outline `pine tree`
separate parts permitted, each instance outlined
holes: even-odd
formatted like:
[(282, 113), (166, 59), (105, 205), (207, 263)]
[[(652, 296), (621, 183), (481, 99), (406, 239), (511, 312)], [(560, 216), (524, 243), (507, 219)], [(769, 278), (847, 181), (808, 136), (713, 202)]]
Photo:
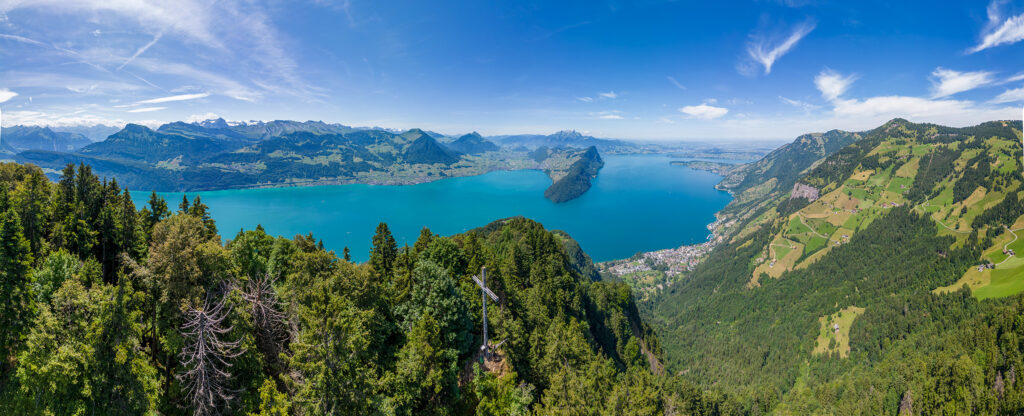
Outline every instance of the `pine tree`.
[(382, 222), (377, 227), (376, 232), (372, 240), (372, 246), (370, 254), (370, 264), (377, 276), (390, 280), (393, 276), (393, 271), (394, 263), (397, 257), (398, 251), (396, 242), (386, 224)]
[[(0, 368), (6, 367), (8, 360), (25, 331), (31, 323), (34, 307), (29, 273), (32, 260), (30, 244), (23, 236), (22, 229), (17, 213), (9, 207), (6, 212), (0, 213), (0, 300), (0, 357), (3, 361)], [(0, 193), (5, 195), (6, 191)]]
[(152, 229), (156, 223), (166, 218), (171, 214), (168, 208), (167, 202), (153, 191), (150, 196), (148, 207), (143, 208), (143, 221), (147, 234), (152, 232)]

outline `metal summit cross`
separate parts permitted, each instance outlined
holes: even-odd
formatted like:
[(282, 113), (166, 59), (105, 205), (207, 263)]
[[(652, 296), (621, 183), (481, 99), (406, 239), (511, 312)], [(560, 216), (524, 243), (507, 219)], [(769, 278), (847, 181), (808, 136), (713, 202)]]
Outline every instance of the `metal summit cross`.
[(474, 276), (472, 278), (474, 282), (480, 286), (482, 295), (482, 310), (483, 332), (483, 345), (480, 347), (486, 357), (489, 353), (487, 325), (487, 297), (489, 297), (496, 302), (498, 302), (498, 298), (486, 285), (486, 267), (481, 267), (481, 272), (480, 277)]

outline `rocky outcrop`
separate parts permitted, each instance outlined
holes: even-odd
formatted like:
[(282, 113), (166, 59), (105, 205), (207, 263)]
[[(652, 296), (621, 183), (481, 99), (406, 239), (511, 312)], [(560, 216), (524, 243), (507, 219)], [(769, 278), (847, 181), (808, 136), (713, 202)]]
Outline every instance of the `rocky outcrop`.
[(802, 198), (806, 198), (808, 201), (812, 202), (819, 198), (819, 190), (812, 186), (803, 183), (797, 182), (792, 189), (790, 199)]

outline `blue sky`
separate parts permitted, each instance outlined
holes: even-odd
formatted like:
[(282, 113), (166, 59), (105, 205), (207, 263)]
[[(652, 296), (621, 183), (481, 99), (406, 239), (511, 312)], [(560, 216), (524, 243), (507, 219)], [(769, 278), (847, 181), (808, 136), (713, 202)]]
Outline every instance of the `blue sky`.
[(994, 119), (1020, 118), (1024, 91), (1024, 1), (756, 1), (752, 2), (622, 1), (304, 1), (0, 0), (0, 101), (5, 124), (155, 123), (220, 116), (230, 120), (312, 119), (358, 126), (419, 127), (452, 134), (476, 130), (484, 134), (546, 133), (569, 128), (604, 137), (647, 139), (788, 138), (810, 131), (871, 128), (894, 117), (959, 126)]

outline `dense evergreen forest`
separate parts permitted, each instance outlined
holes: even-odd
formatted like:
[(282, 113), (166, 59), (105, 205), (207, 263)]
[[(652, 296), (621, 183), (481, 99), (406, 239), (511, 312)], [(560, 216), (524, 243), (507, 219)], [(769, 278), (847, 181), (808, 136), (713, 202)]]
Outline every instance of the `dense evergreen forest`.
[[(659, 342), (639, 316), (627, 284), (596, 281), (593, 266), (567, 234), (549, 232), (536, 222), (514, 217), (453, 237), (438, 236), (425, 229), (412, 247), (398, 247), (385, 224), (378, 226), (369, 262), (360, 265), (326, 250), (312, 234), (286, 238), (269, 236), (257, 225), (224, 242), (200, 197), (182, 200), (176, 209), (155, 194), (140, 211), (115, 180), (100, 180), (87, 165), (67, 166), (54, 184), (34, 165), (0, 164), (0, 300), (0, 410), (7, 414), (49, 415), (206, 414), (564, 415), (743, 414), (740, 402), (662, 373)], [(481, 294), (471, 276), (488, 269), (488, 284), (501, 300), (487, 303), (493, 355), (481, 355)]]

